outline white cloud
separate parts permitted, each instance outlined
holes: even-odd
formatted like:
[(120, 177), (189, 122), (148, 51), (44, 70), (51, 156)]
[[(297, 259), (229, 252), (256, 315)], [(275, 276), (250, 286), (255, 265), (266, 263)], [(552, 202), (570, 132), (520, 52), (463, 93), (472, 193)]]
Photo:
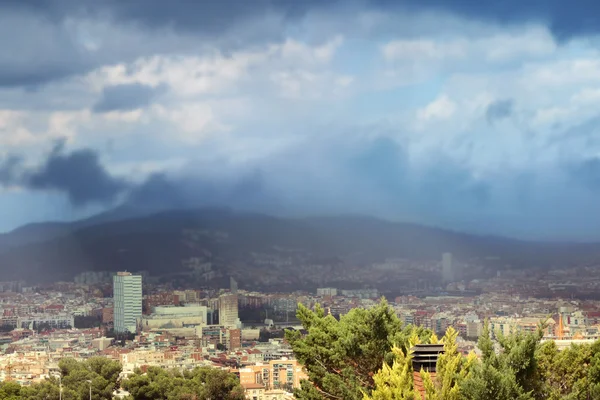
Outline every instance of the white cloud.
[(385, 87), (421, 83), (442, 74), (472, 73), (479, 72), (486, 73), (511, 62), (526, 63), (542, 59), (551, 58), (559, 49), (548, 29), (540, 26), (528, 26), (505, 31), (492, 30), (481, 26), (476, 33), (469, 36), (452, 34), (441, 37), (434, 32), (417, 38), (404, 38), (392, 40), (380, 46), (380, 52), (383, 62), (381, 75), (387, 78), (381, 85)]
[(144, 116), (144, 110), (140, 109), (128, 111), (114, 111), (103, 113), (99, 116), (106, 120), (112, 122), (125, 122), (130, 123), (141, 122)]
[(343, 37), (337, 34), (335, 37), (319, 46), (308, 46), (307, 44), (291, 39), (286, 40), (283, 44), (272, 45), (268, 50), (272, 58), (279, 59), (288, 63), (299, 63), (300, 65), (321, 64), (326, 64), (330, 62), (338, 49), (343, 43)]
[(544, 108), (535, 111), (532, 118), (532, 122), (533, 126), (537, 127), (541, 127), (555, 124), (569, 118), (574, 112), (573, 108), (569, 107), (557, 106), (552, 107)]
[(223, 95), (253, 85), (262, 80), (268, 83), (268, 77), (274, 74), (291, 74), (296, 73), (302, 75), (300, 80), (304, 80), (312, 74), (327, 66), (337, 50), (343, 43), (343, 37), (336, 36), (321, 45), (311, 46), (295, 40), (289, 39), (280, 44), (271, 45), (261, 49), (236, 51), (227, 56), (217, 51), (199, 55), (170, 56), (164, 55), (138, 59), (131, 64), (119, 64), (102, 68), (91, 73), (88, 77), (89, 84), (98, 92), (107, 85), (139, 83), (155, 87), (166, 84), (177, 97), (194, 97), (206, 95)]
[(167, 108), (160, 106), (154, 106), (152, 112), (159, 117), (169, 121), (180, 129), (180, 133), (173, 135), (183, 142), (190, 144), (196, 144), (201, 142), (208, 137), (212, 133), (229, 131), (230, 127), (223, 123), (217, 120), (212, 108), (208, 103), (197, 102), (193, 103), (187, 103), (176, 108)]
[(382, 46), (381, 50), (385, 59), (389, 61), (431, 62), (440, 60), (461, 58), (466, 56), (467, 48), (468, 43), (463, 40), (446, 42), (424, 39), (418, 39), (414, 40), (411, 39), (407, 40), (398, 40), (392, 41)]
[(3, 147), (10, 147), (27, 145), (35, 141), (36, 139), (35, 135), (26, 127), (25, 113), (11, 110), (0, 110), (0, 145)]
[(558, 48), (551, 33), (547, 28), (537, 27), (532, 27), (522, 31), (501, 33), (482, 39), (476, 39), (474, 42), (474, 53), (484, 53), (487, 60), (491, 62), (502, 62), (514, 60), (519, 60), (543, 57), (553, 54)]
[(77, 136), (77, 132), (82, 123), (89, 120), (89, 112), (85, 110), (73, 112), (69, 112), (57, 111), (57, 112), (0, 110), (0, 145), (5, 147), (24, 148), (34, 147), (40, 145), (46, 145), (49, 140), (60, 139), (66, 139), (71, 141)]
[(585, 88), (574, 94), (571, 98), (571, 102), (578, 104), (585, 105), (592, 104), (596, 104), (600, 103), (600, 88)]
[(78, 128), (85, 123), (90, 121), (90, 112), (87, 110), (81, 110), (83, 111), (67, 112), (62, 111), (51, 113), (48, 118), (47, 134), (52, 137), (63, 138), (72, 141), (77, 136)]
[(264, 58), (266, 54), (242, 52), (228, 58), (218, 54), (204, 57), (192, 56), (156, 56), (149, 58), (139, 59), (130, 65), (121, 64), (103, 68), (90, 74), (90, 83), (98, 92), (105, 86), (123, 84), (139, 83), (155, 87), (165, 83), (177, 95), (186, 97), (219, 93), (232, 88), (244, 75), (248, 67), (260, 61)]
[(534, 86), (545, 87), (551, 89), (565, 87), (565, 85), (592, 84), (596, 84), (600, 83), (600, 58), (595, 58), (584, 57), (586, 58), (566, 59), (559, 59), (549, 62), (532, 64), (528, 65), (523, 75), (525, 79), (520, 82), (528, 86)]
[(442, 94), (437, 98), (422, 109), (417, 111), (417, 119), (423, 122), (428, 122), (434, 120), (445, 120), (450, 118), (456, 113), (457, 107), (456, 103), (451, 100), (446, 94)]

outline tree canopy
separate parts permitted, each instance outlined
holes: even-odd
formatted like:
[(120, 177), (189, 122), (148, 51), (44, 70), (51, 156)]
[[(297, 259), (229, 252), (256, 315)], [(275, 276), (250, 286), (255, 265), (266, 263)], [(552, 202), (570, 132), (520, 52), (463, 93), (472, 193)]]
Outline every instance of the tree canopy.
[(89, 399), (90, 384), (92, 389), (92, 400), (112, 399), (114, 390), (119, 386), (119, 376), (122, 369), (120, 363), (101, 357), (93, 357), (82, 362), (69, 358), (65, 358), (59, 362), (61, 380), (56, 376), (37, 384), (22, 387), (17, 382), (5, 381), (0, 383), (0, 399), (22, 399), (27, 400), (60, 399), (60, 384), (62, 379), (62, 396), (63, 400)]
[(181, 372), (176, 370), (167, 371), (158, 367), (149, 367), (145, 374), (138, 369), (133, 376), (123, 382), (123, 388), (131, 393), (131, 398), (137, 400), (183, 400), (187, 399), (202, 400), (216, 399), (229, 400), (244, 400), (244, 392), (236, 376), (228, 372), (213, 368), (197, 368), (192, 371)]
[(424, 329), (411, 326), (404, 326), (388, 304), (383, 301), (378, 305), (370, 309), (354, 308), (347, 314), (340, 317), (339, 321), (330, 315), (326, 315), (323, 309), (318, 306), (312, 311), (299, 304), (297, 316), (308, 333), (304, 336), (298, 331), (286, 331), (286, 337), (300, 363), (304, 365), (310, 380), (302, 383), (302, 388), (294, 391), (297, 399), (332, 399), (357, 400), (362, 399), (364, 391), (370, 392), (375, 386), (374, 376), (383, 364), (390, 366), (393, 362), (395, 355), (393, 347), (404, 352), (410, 347), (409, 339), (414, 336), (426, 342), (432, 334)]
[[(89, 396), (90, 384), (92, 391), (92, 400), (112, 399), (114, 390), (121, 386), (130, 392), (132, 400), (159, 400), (184, 399), (205, 400), (211, 399), (234, 400), (244, 400), (244, 392), (236, 376), (228, 372), (212, 368), (197, 368), (190, 372), (166, 371), (157, 367), (150, 367), (146, 373), (137, 370), (130, 378), (120, 381), (121, 366), (119, 362), (100, 357), (94, 357), (82, 362), (67, 358), (60, 361), (59, 366), (62, 379), (62, 400), (87, 400)], [(60, 382), (58, 377), (52, 377), (42, 382), (28, 386), (22, 386), (15, 382), (8, 381), (0, 382), (0, 399), (13, 400), (58, 400), (60, 392)]]
[(312, 311), (300, 306), (297, 314), (308, 333), (304, 336), (297, 332), (288, 332), (287, 336), (297, 357), (306, 369), (309, 377), (295, 392), (296, 398), (307, 399), (412, 400), (421, 398), (414, 381), (416, 372), (424, 388), (423, 397), (427, 400), (527, 400), (558, 399), (575, 400), (600, 399), (600, 341), (590, 344), (574, 345), (560, 352), (553, 341), (542, 342), (544, 325), (542, 323), (535, 332), (521, 332), (515, 329), (510, 335), (504, 336), (497, 332), (493, 336), (487, 321), (478, 342), (479, 358), (473, 353), (465, 356), (458, 351), (456, 331), (450, 327), (440, 342), (444, 347), (444, 353), (438, 358), (435, 376), (425, 371), (413, 371), (410, 348), (419, 343), (438, 343), (438, 338), (430, 332), (410, 326), (403, 326), (389, 306), (384, 301), (370, 309), (355, 309), (337, 321), (318, 306)]

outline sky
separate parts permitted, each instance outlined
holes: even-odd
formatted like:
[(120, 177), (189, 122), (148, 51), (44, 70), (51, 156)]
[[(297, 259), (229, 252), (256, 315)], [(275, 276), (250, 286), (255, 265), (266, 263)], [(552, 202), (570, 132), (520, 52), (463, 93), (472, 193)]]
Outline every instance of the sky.
[(0, 232), (32, 222), (83, 218), (123, 204), (153, 209), (218, 205), (285, 216), (336, 214), (365, 214), (398, 221), (407, 221), (475, 233), (547, 240), (600, 241), (600, 46), (600, 4), (592, 0), (544, 0), (490, 2), (466, 0), (369, 0), (359, 1), (273, 0), (171, 1), (145, 0), (3, 0), (0, 9)]

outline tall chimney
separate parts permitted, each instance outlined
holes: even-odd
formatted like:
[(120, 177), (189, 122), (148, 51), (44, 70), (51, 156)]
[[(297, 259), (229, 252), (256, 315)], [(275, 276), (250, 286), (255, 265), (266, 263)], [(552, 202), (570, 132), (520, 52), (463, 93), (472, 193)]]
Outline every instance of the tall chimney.
[(443, 344), (419, 344), (410, 349), (412, 356), (413, 377), (414, 387), (420, 394), (422, 399), (425, 399), (425, 390), (420, 372), (422, 370), (430, 373), (432, 380), (435, 380), (438, 356), (444, 353), (444, 348)]

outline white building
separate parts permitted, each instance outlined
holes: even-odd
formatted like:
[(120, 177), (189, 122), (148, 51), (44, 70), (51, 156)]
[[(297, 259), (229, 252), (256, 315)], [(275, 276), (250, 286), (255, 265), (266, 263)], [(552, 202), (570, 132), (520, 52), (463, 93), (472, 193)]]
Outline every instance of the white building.
[(193, 305), (187, 305), (182, 307), (174, 306), (158, 306), (154, 308), (154, 314), (143, 317), (141, 327), (144, 330), (159, 329), (168, 329), (191, 328), (198, 326), (204, 326), (208, 324), (207, 318), (208, 310), (207, 306)]
[(133, 275), (128, 272), (119, 272), (113, 278), (114, 321), (114, 330), (119, 333), (128, 332), (136, 333), (137, 322), (142, 316), (142, 275)]
[(229, 294), (227, 295), (221, 295), (219, 299), (219, 324), (226, 327), (230, 328), (234, 328), (239, 325), (238, 306), (238, 296), (235, 294)]
[(444, 253), (442, 257), (442, 278), (444, 282), (454, 282), (456, 279), (453, 266), (452, 255), (451, 253)]
[(317, 288), (317, 296), (337, 296), (337, 289), (335, 288)]
[(72, 314), (50, 315), (45, 314), (41, 315), (37, 315), (23, 316), (18, 318), (17, 323), (18, 328), (37, 330), (41, 327), (45, 327), (53, 329), (65, 329), (74, 327), (74, 318)]

